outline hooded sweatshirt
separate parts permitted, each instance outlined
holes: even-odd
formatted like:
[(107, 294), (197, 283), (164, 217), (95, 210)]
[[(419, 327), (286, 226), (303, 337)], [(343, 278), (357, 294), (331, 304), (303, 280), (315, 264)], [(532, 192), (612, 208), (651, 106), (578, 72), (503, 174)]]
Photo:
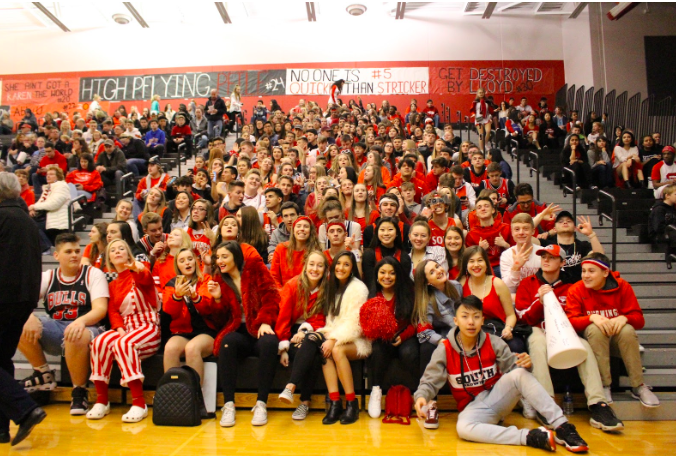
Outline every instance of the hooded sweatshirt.
[(568, 292), (565, 310), (570, 322), (577, 332), (582, 332), (591, 324), (590, 315), (595, 314), (601, 315), (611, 319), (621, 315), (625, 316), (632, 327), (637, 330), (643, 329), (645, 323), (644, 316), (636, 297), (633, 289), (630, 284), (621, 278), (619, 272), (613, 271), (607, 278), (605, 286), (600, 290), (594, 290), (585, 287), (584, 282), (580, 281), (571, 286)]
[(519, 320), (531, 326), (538, 326), (544, 329), (544, 307), (540, 300), (538, 291), (541, 286), (547, 284), (551, 286), (555, 295), (558, 299), (561, 305), (565, 309), (567, 301), (567, 292), (574, 282), (570, 275), (562, 271), (556, 281), (552, 283), (548, 283), (544, 277), (541, 269), (537, 273), (522, 280), (517, 289), (515, 302), (516, 312)]

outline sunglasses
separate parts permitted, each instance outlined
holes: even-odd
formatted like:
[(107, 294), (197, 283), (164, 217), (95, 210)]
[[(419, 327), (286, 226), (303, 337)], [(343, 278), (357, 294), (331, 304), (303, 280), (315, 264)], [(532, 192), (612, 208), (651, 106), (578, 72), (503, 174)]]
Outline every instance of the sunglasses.
[(444, 202), (443, 198), (438, 198), (438, 197), (436, 198), (432, 198), (430, 201), (430, 205), (439, 204), (443, 204)]

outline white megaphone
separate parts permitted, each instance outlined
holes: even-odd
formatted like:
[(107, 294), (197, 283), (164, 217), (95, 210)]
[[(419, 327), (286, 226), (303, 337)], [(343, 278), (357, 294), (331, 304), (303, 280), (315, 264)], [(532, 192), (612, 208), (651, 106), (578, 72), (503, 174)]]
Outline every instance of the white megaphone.
[(586, 360), (587, 356), (587, 351), (581, 342), (578, 336), (567, 317), (559, 301), (553, 292), (550, 291), (544, 295), (542, 302), (544, 308), (548, 363), (552, 367), (556, 369), (566, 369), (577, 366)]

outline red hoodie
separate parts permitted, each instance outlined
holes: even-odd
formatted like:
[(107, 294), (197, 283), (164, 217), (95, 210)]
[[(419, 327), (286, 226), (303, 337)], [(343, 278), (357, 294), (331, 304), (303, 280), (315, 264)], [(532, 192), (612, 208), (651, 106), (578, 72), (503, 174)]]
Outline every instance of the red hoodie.
[(516, 244), (512, 238), (510, 226), (503, 223), (494, 222), (493, 225), (484, 227), (479, 225), (476, 226), (467, 233), (465, 242), (467, 247), (475, 245), (479, 245), (482, 239), (488, 241), (489, 245), (487, 252), (491, 266), (494, 267), (499, 267), (500, 263), (500, 256), (505, 249), (495, 245), (495, 239), (502, 234), (503, 239), (512, 246)]
[[(415, 199), (416, 203), (420, 203), (422, 198), (425, 187), (425, 182), (419, 179), (413, 177), (409, 180), (415, 185)], [(404, 181), (401, 176), (401, 172), (395, 175), (387, 186), (388, 189), (394, 187), (400, 188)]]
[[(548, 283), (543, 279), (541, 270), (537, 273), (522, 280), (517, 289), (515, 304), (516, 312), (519, 320), (531, 326), (537, 326), (543, 329), (545, 328), (544, 319), (544, 308), (540, 300), (538, 292), (539, 288)], [(567, 299), (567, 294), (572, 284), (562, 281), (561, 277), (551, 285), (554, 293), (565, 310)]]
[(606, 287), (610, 289), (595, 290), (586, 288), (581, 280), (570, 287), (567, 296), (566, 313), (572, 325), (577, 332), (582, 332), (592, 323), (589, 318), (592, 313), (612, 318), (622, 315), (628, 319), (628, 323), (637, 330), (643, 329), (645, 323), (644, 316), (631, 285), (620, 277), (619, 272), (613, 271), (607, 278)]
[(103, 183), (100, 176), (99, 172), (95, 170), (90, 172), (86, 170), (73, 170), (66, 177), (66, 182), (76, 184), (74, 185), (80, 184), (83, 186), (83, 190), (92, 194), (90, 201), (94, 201), (96, 197), (95, 193), (103, 187)]

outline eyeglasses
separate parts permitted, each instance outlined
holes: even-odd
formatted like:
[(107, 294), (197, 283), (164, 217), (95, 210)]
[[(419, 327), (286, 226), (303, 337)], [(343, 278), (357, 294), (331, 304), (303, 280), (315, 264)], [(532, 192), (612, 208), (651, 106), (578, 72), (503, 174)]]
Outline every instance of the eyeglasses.
[(432, 198), (430, 201), (430, 205), (439, 204), (443, 204), (444, 202), (443, 198)]
[(518, 202), (518, 204), (523, 206), (528, 205), (529, 205), (534, 202), (533, 201), (532, 199), (527, 201)]
[(344, 149), (339, 152), (342, 154), (352, 154), (352, 152), (348, 149)]
[(193, 207), (192, 210), (194, 212), (207, 212), (207, 209), (202, 207)]

